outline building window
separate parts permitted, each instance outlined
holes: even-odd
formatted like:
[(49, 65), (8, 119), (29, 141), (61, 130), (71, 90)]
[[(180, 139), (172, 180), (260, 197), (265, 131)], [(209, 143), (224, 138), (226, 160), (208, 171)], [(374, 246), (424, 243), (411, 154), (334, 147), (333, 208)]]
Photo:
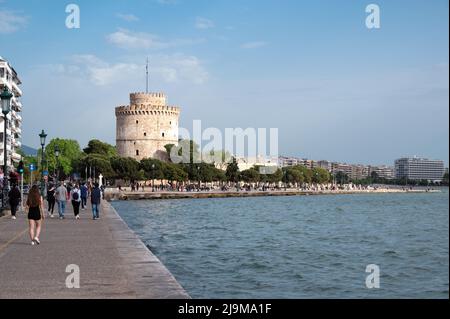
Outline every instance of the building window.
[(139, 150), (136, 150), (136, 156), (139, 156)]
[(162, 133), (162, 137), (165, 137), (165, 133)]
[(136, 124), (139, 124), (139, 122), (140, 121), (136, 120)]
[(170, 125), (172, 125), (172, 122), (170, 120)]
[(145, 133), (144, 131), (144, 137), (148, 136), (147, 135), (146, 131)]

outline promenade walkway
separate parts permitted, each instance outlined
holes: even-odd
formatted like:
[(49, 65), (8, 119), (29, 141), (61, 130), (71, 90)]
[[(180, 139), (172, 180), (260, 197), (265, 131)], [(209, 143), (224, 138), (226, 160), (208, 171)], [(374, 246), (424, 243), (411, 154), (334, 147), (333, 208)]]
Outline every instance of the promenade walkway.
[[(66, 209), (66, 220), (45, 218), (43, 231), (40, 237), (41, 245), (32, 246), (28, 234), (28, 222), (24, 213), (19, 213), (17, 220), (13, 221), (10, 216), (0, 217), (0, 298), (30, 298), (34, 299), (51, 298), (143, 298), (170, 299), (190, 298), (162, 263), (154, 256), (120, 218), (110, 204), (105, 201), (101, 204), (101, 220), (92, 220), (90, 207), (80, 214), (81, 220), (75, 220), (70, 204)], [(66, 272), (66, 267), (73, 264), (78, 266), (80, 271), (80, 288), (67, 288), (66, 279), (71, 273)]]

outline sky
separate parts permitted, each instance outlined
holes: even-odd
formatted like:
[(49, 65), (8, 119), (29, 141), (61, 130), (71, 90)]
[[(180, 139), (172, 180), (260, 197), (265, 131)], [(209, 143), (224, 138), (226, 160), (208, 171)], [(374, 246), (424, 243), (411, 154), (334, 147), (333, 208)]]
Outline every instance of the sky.
[[(150, 91), (166, 92), (170, 104), (182, 107), (180, 126), (190, 129), (194, 120), (202, 120), (202, 128), (279, 128), (279, 155), (355, 163), (392, 165), (396, 158), (415, 155), (449, 162), (449, 35), (448, 0), (387, 1), (299, 0), (100, 0), (93, 1), (27, 0), (0, 0), (0, 55), (9, 61), (18, 73), (23, 83), (23, 144), (35, 147), (39, 145), (38, 133), (45, 128), (50, 138), (59, 137), (77, 139), (83, 148), (90, 139), (97, 138), (115, 145), (115, 122), (114, 107), (128, 103), (130, 92), (145, 91), (145, 61), (148, 56), (150, 65)], [(80, 7), (80, 29), (66, 28), (66, 7), (70, 2)], [(380, 29), (366, 28), (366, 5), (376, 3), (380, 9)]]

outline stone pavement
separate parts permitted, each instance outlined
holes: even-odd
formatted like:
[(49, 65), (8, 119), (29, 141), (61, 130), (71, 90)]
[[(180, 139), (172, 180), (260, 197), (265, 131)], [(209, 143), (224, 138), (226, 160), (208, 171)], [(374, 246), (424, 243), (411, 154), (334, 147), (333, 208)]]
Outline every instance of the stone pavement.
[[(46, 218), (43, 225), (43, 230), (40, 237), (41, 245), (32, 246), (28, 233), (28, 222), (24, 213), (19, 213), (17, 220), (13, 221), (10, 216), (0, 217), (0, 298), (60, 299), (73, 298), (79, 299), (122, 298), (136, 298), (175, 299), (190, 298), (187, 294), (161, 262), (149, 251), (143, 243), (128, 227), (108, 202), (103, 201), (99, 220), (93, 220), (89, 203), (88, 209), (80, 212), (81, 220), (75, 220), (72, 208), (69, 202), (66, 208), (66, 220), (58, 220), (56, 206), (54, 219)], [(66, 278), (71, 274), (66, 271), (66, 266), (75, 264), (80, 268), (80, 288), (67, 289)]]

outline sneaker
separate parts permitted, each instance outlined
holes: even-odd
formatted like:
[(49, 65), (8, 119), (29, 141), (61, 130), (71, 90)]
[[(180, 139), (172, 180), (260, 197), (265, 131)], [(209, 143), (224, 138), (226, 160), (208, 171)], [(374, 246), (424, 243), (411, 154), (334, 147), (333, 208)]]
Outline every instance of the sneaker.
[(39, 245), (40, 243), (39, 238), (35, 237), (34, 240), (35, 243)]
[(54, 215), (52, 214), (51, 213), (50, 218), (54, 218)]
[(80, 216), (77, 215), (76, 218), (78, 221), (80, 218)]
[(16, 220), (16, 216), (12, 216), (12, 220)]
[(35, 241), (33, 241), (35, 240), (31, 241), (31, 245), (35, 245)]

